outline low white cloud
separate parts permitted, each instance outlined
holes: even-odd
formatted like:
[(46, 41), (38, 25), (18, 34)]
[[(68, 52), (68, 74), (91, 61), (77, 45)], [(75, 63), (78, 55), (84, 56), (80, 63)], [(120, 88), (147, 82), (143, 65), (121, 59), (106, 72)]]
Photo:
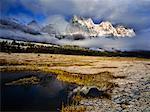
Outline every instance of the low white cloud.
[(58, 32), (62, 33), (61, 34), (65, 32), (66, 30), (67, 25), (69, 24), (65, 19), (63, 16), (59, 15), (55, 15), (47, 17), (47, 19), (43, 22), (43, 26), (50, 24), (52, 24)]
[(102, 48), (108, 50), (116, 49), (119, 50), (130, 50), (128, 51), (133, 50), (150, 50), (150, 40), (149, 38), (150, 32), (141, 32), (139, 35), (133, 38), (122, 38), (118, 39), (102, 38), (103, 37), (89, 39), (81, 40), (67, 40), (65, 39), (57, 41), (57, 44), (64, 45), (76, 45), (84, 47), (93, 48)]

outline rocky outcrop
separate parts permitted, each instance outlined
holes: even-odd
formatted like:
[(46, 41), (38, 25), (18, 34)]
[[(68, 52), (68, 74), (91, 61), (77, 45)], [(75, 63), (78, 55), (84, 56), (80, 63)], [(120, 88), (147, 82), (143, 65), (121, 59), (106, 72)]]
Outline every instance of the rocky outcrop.
[(81, 96), (88, 97), (99, 97), (105, 94), (104, 91), (99, 88), (95, 86), (82, 86), (84, 87), (80, 86), (76, 88), (70, 93), (69, 97), (73, 97), (72, 96), (77, 94), (78, 92)]

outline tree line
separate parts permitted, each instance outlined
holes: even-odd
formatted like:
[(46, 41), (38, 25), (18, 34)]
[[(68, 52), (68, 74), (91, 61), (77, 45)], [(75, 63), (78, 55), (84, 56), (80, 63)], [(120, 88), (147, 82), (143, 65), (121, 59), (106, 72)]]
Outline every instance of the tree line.
[(14, 40), (11, 42), (5, 41), (1, 41), (0, 44), (0, 52), (13, 53), (43, 53), (58, 54), (75, 55), (93, 56), (105, 56), (112, 57), (116, 56), (125, 57), (137, 57), (150, 58), (150, 51), (129, 51), (131, 52), (123, 51), (125, 52), (117, 51), (97, 51), (91, 50), (87, 48), (83, 48), (78, 46), (64, 45), (66, 46), (53, 46), (55, 45), (49, 46), (45, 46), (44, 44), (38, 45), (35, 44), (30, 42), (23, 43), (19, 42), (17, 42)]

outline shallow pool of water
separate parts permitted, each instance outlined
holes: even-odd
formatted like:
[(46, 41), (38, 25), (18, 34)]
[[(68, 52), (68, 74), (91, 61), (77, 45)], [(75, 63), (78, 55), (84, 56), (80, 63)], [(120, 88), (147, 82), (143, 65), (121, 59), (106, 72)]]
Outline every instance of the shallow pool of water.
[[(65, 105), (68, 101), (68, 94), (77, 86), (63, 82), (56, 79), (56, 76), (50, 74), (46, 74), (39, 72), (32, 72), (26, 71), (28, 72), (24, 72), (6, 73), (7, 72), (1, 73), (1, 102), (2, 110), (5, 111), (10, 111), (8, 110), (15, 111), (60, 111), (62, 105), (62, 101)], [(40, 83), (36, 85), (30, 85), (26, 86), (22, 85), (10, 85), (12, 86), (5, 85), (5, 83), (25, 77), (32, 77), (30, 76), (35, 76), (39, 78), (40, 78)]]

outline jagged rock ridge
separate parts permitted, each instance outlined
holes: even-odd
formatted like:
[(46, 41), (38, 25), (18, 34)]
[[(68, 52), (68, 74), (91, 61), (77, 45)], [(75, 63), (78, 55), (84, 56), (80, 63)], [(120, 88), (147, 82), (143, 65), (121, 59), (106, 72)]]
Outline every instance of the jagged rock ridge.
[(67, 34), (70, 35), (78, 35), (80, 34), (84, 36), (91, 37), (111, 37), (109, 36), (116, 37), (134, 37), (135, 35), (135, 33), (133, 29), (126, 28), (123, 26), (122, 25), (114, 27), (110, 22), (106, 21), (104, 21), (99, 24), (94, 24), (93, 20), (91, 18), (87, 19), (80, 17), (74, 16), (72, 19), (71, 23), (70, 24), (67, 29)]

